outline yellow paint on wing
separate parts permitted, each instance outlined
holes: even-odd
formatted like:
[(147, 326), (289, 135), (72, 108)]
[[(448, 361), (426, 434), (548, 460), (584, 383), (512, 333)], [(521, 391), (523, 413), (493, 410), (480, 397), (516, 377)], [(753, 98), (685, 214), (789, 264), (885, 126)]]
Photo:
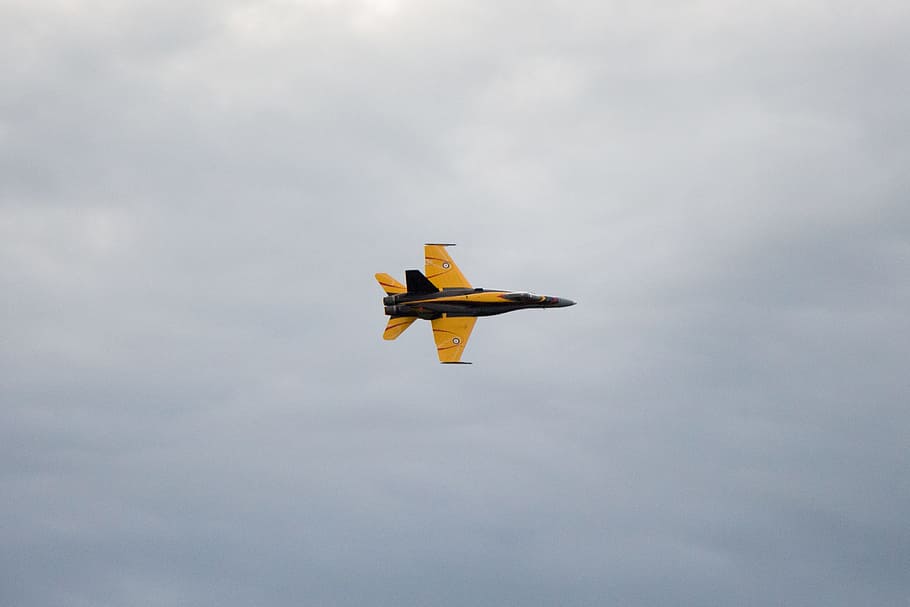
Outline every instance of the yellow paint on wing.
[(444, 246), (427, 244), (425, 248), (425, 274), (430, 281), (440, 289), (451, 288), (472, 288), (471, 285), (454, 262)]
[(476, 317), (442, 317), (431, 321), (438, 355), (440, 362), (459, 362), (464, 349), (476, 322)]

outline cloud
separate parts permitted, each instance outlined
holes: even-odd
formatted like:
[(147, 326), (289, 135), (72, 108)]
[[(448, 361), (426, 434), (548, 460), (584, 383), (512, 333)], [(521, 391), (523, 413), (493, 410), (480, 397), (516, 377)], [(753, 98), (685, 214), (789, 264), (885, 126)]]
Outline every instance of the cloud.
[[(265, 2), (208, 2), (184, 8), (145, 3), (16, 2), (0, 9), (0, 51), (16, 60), (0, 76), (0, 288), (6, 296), (0, 330), (0, 470), (4, 483), (0, 600), (12, 604), (593, 604), (899, 604), (908, 594), (910, 488), (905, 454), (908, 264), (906, 98), (907, 13), (902, 4), (881, 2), (860, 12), (838, 3), (580, 3)], [(394, 343), (384, 343), (375, 272), (420, 267), (423, 241), (458, 241), (454, 256), (475, 285), (533, 290), (577, 299), (575, 308), (480, 320), (465, 354), (473, 368), (436, 366), (428, 328), (418, 323)]]

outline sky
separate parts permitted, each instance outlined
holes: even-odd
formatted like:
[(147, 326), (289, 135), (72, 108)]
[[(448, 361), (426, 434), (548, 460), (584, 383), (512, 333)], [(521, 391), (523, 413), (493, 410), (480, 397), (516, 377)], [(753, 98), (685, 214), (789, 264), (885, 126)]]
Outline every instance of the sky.
[[(905, 2), (738, 1), (628, 2), (342, 0), (204, 1), (184, 5), (146, 1), (12, 0), (0, 4), (0, 400), (0, 604), (25, 606), (686, 605), (906, 606), (910, 598), (910, 82), (910, 10)], [(382, 292), (372, 274), (422, 267), (423, 242), (453, 242), (452, 256), (474, 286), (533, 291), (577, 300), (573, 308), (523, 311), (478, 321), (460, 367), (438, 365), (428, 323), (418, 322), (395, 342), (383, 342)]]

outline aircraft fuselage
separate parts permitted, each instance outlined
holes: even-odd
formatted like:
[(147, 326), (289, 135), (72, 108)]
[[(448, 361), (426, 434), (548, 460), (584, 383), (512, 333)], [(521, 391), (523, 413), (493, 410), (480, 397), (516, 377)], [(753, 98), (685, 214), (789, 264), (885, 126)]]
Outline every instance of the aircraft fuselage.
[(574, 305), (573, 301), (563, 298), (526, 293), (499, 290), (448, 288), (434, 293), (402, 293), (388, 296), (383, 299), (386, 315), (394, 317), (411, 316), (431, 320), (444, 316), (453, 317), (475, 317), (496, 315), (521, 309), (564, 307)]

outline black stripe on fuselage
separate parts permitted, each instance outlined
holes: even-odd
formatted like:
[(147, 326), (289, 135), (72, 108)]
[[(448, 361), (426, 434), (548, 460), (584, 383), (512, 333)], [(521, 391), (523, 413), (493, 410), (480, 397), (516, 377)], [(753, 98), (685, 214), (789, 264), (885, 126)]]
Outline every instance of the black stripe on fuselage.
[(449, 288), (432, 293), (415, 293), (411, 292), (399, 294), (396, 298), (397, 303), (406, 303), (418, 301), (430, 301), (441, 298), (480, 293), (507, 293), (507, 291), (501, 291), (478, 289)]
[(503, 294), (511, 292), (499, 290), (489, 290), (478, 288), (448, 288), (436, 293), (428, 294), (407, 293), (396, 296), (396, 316), (415, 316), (426, 319), (440, 318), (443, 314), (450, 317), (476, 317), (497, 315), (517, 310), (542, 307), (537, 302), (531, 303), (510, 301), (504, 299), (497, 302), (486, 302), (465, 300), (459, 301), (437, 301), (440, 299), (480, 293)]
[(432, 319), (441, 317), (444, 314), (449, 317), (476, 317), (497, 315), (525, 308), (527, 306), (493, 306), (468, 308), (464, 307), (459, 308), (454, 306), (445, 308), (435, 306), (431, 307), (419, 305), (412, 306), (400, 307), (397, 316), (414, 316), (425, 319)]

